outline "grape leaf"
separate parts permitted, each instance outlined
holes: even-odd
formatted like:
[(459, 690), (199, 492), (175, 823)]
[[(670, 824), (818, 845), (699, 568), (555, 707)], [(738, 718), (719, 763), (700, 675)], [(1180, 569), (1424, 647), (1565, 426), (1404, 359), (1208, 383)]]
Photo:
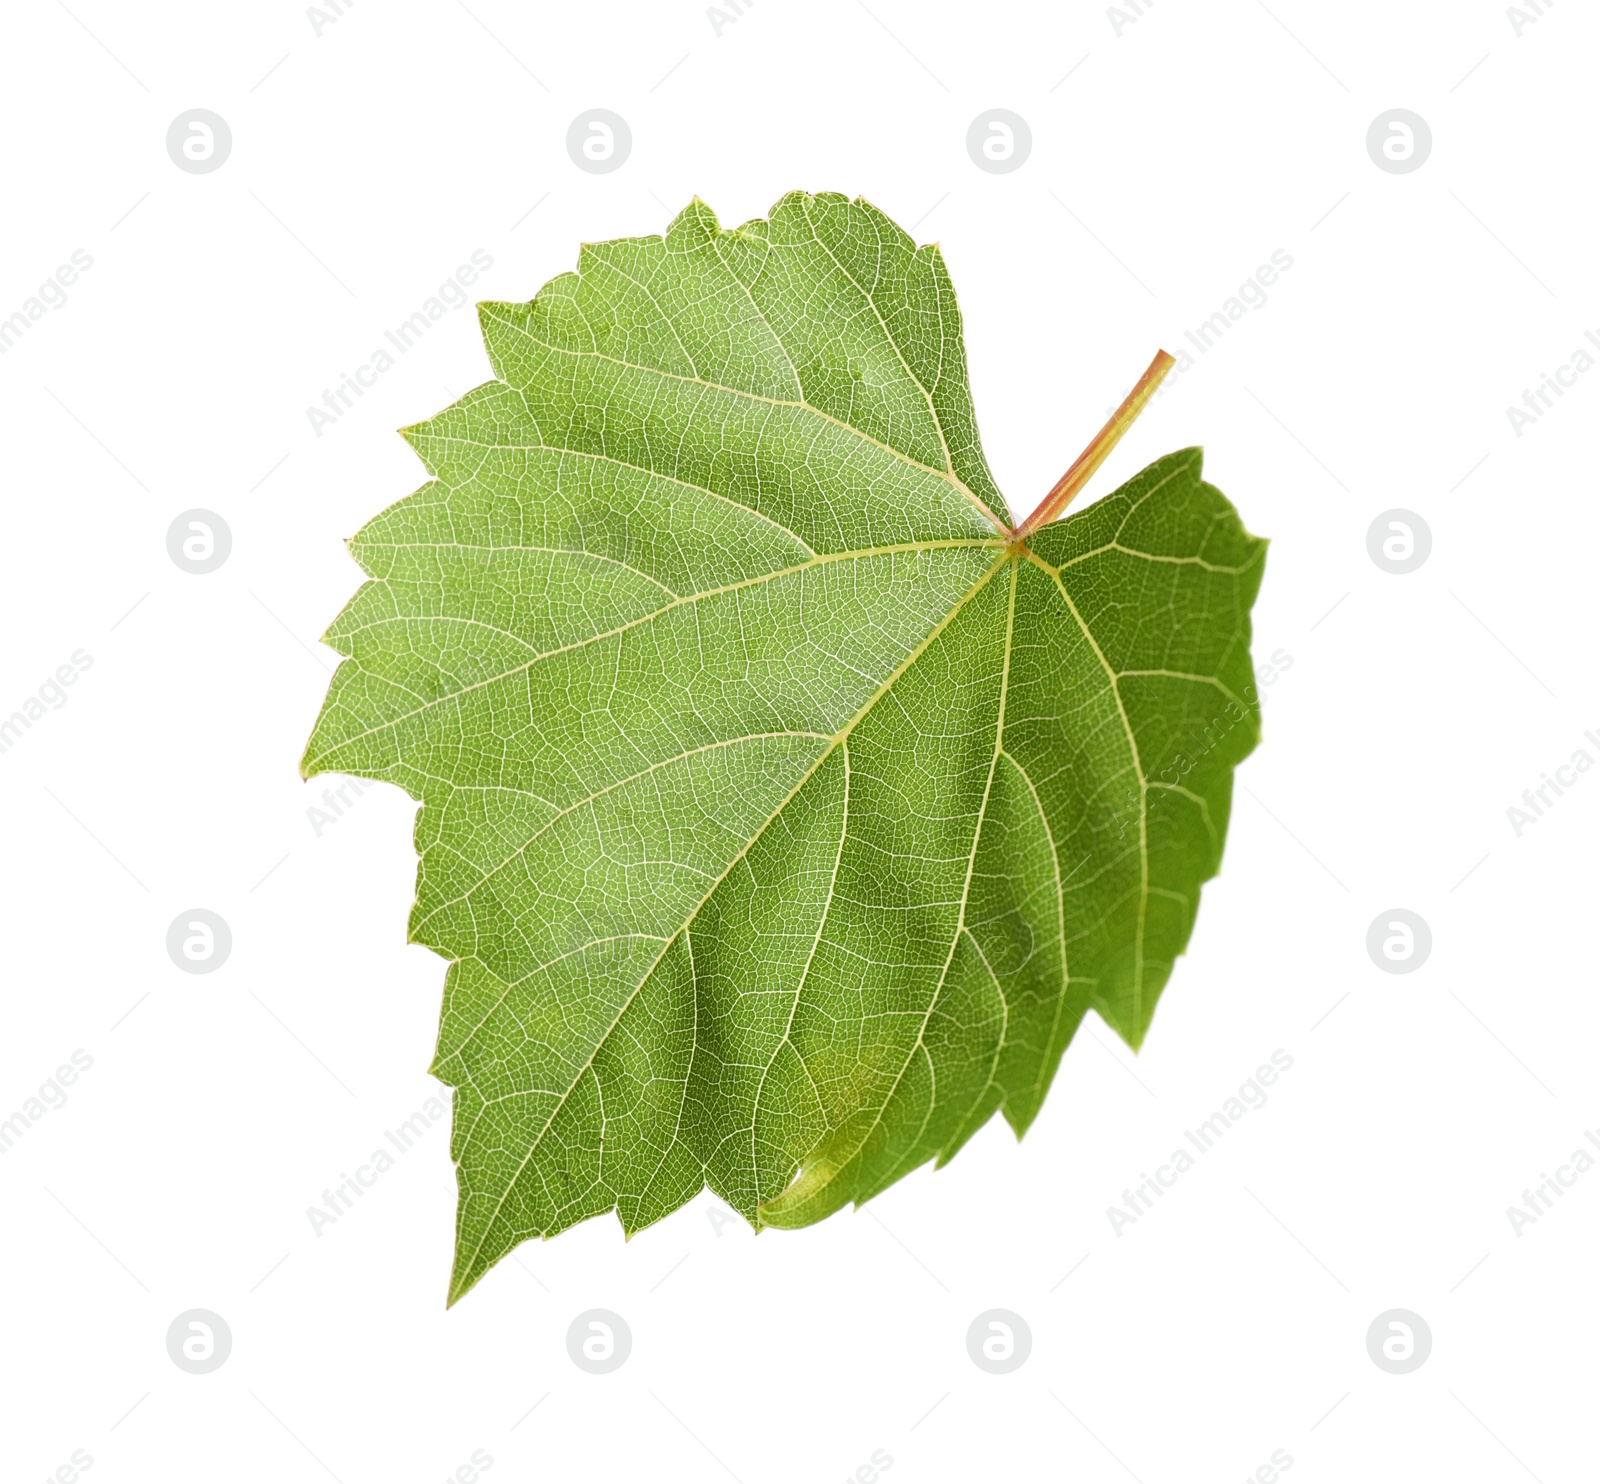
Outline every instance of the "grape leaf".
[(517, 1244), (613, 1209), (630, 1235), (710, 1187), (756, 1226), (797, 1227), (869, 1198), (926, 1161), (949, 1159), (999, 1108), (1019, 1137), (1036, 1115), (1065, 1047), (1090, 1008), (1137, 1048), (1221, 854), (1234, 768), (1259, 738), (1248, 624), (1266, 550), (1202, 474), (1198, 448), (1171, 454), (1071, 518), (1014, 533), (978, 442), (955, 296), (943, 260), (862, 200), (790, 193), (765, 218), (726, 232), (698, 199), (659, 236), (592, 244), (530, 303), (479, 306), (494, 379), (404, 433), (433, 477), (350, 542), (368, 580), (325, 636), (342, 656), (301, 766), (397, 783), (422, 802), (414, 834), (421, 865), (408, 935), (449, 959), (434, 1074), (455, 1089), (453, 1145), (460, 1194), (451, 1303)]

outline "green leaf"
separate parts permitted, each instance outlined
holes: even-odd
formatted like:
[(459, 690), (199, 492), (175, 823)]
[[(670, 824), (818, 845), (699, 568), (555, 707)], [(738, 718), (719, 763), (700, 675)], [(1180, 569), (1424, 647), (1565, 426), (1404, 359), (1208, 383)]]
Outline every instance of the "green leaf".
[(725, 232), (697, 200), (661, 236), (593, 244), (531, 303), (479, 306), (495, 378), (406, 434), (433, 479), (362, 529), (350, 550), (369, 578), (325, 637), (343, 656), (301, 767), (391, 781), (422, 801), (414, 835), (421, 860), (409, 936), (450, 959), (434, 1073), (455, 1088), (453, 1148), (460, 1192), (452, 1303), (515, 1245), (613, 1209), (631, 1234), (710, 1187), (756, 1225), (798, 1227), (872, 1196), (931, 1158), (943, 1163), (999, 1109), (1019, 1136), (1035, 1117), (1065, 1047), (1090, 1008), (1137, 1048), (1220, 858), (1235, 766), (1258, 740), (1247, 617), (1265, 556), (1190, 450), (1168, 455), (1086, 510), (1015, 540), (977, 439), (956, 301), (943, 261), (865, 202), (792, 193), (762, 219)]

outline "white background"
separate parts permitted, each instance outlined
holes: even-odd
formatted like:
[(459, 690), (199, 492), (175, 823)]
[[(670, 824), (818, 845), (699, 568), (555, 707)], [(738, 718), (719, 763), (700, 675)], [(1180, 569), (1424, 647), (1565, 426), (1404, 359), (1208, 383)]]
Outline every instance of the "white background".
[[(93, 664), (0, 758), (6, 969), (0, 1119), (81, 1048), (94, 1065), (0, 1157), (0, 1476), (41, 1481), (83, 1449), (98, 1481), (441, 1481), (484, 1449), (495, 1479), (842, 1481), (882, 1450), (887, 1480), (1242, 1481), (1283, 1449), (1301, 1481), (1592, 1479), (1600, 1170), (1517, 1234), (1505, 1212), (1600, 1126), (1592, 915), (1598, 770), (1516, 836), (1505, 811), (1600, 729), (1593, 659), (1597, 373), (1517, 435), (1505, 411), (1600, 331), (1595, 275), (1593, 11), (1562, 3), (1518, 32), (1500, 3), (1161, 2), (1117, 26), (1102, 6), (759, 0), (722, 32), (689, 0), (529, 8), (504, 0), (357, 3), (320, 33), (299, 5), (22, 0), (6, 7), (4, 319), (80, 248), (94, 264), (0, 359), (5, 521), (0, 717), (84, 649)], [(444, 962), (403, 940), (414, 871), (409, 800), (379, 785), (317, 836), (296, 766), (334, 661), (316, 639), (359, 582), (341, 540), (424, 478), (395, 429), (432, 413), (489, 375), (471, 308), (452, 312), (321, 437), (305, 413), (480, 248), (494, 258), (474, 297), (526, 300), (589, 240), (656, 232), (697, 192), (733, 225), (795, 187), (862, 193), (946, 255), (961, 300), (984, 445), (1018, 516), (1032, 508), (1161, 344), (1174, 351), (1278, 248), (1294, 267), (1151, 407), (1089, 491), (1094, 496), (1166, 450), (1204, 442), (1208, 474), (1273, 545), (1256, 614), (1257, 658), (1292, 656), (1265, 693), (1265, 743), (1241, 770), (1225, 863), (1137, 1060), (1091, 1018), (1025, 1143), (994, 1122), (944, 1171), (920, 1170), (861, 1212), (758, 1240), (707, 1195), (626, 1245), (610, 1217), (521, 1250), (446, 1313), (454, 1185), (441, 1123), (320, 1237), (305, 1212), (426, 1100)], [(1106, 1211), (1280, 1047), (1294, 1066), (1154, 1208), (1117, 1235)], [(168, 923), (193, 906), (224, 916), (234, 948), (216, 974), (181, 974), (164, 950)], [(567, 1325), (591, 1307), (624, 1315), (634, 1348), (621, 1370), (592, 1377), (567, 1359)], [(167, 525), (191, 506), (221, 513), (235, 544), (221, 570), (195, 577), (168, 559)], [(1421, 913), (1435, 941), (1419, 972), (1385, 975), (1366, 954), (1368, 924), (1394, 906)], [(614, 174), (581, 173), (564, 147), (570, 121), (597, 106), (628, 119), (633, 154)], [(194, 1377), (167, 1358), (167, 1325), (191, 1307), (222, 1314), (234, 1338), (225, 1366)], [(1024, 1316), (1034, 1340), (1026, 1365), (996, 1377), (968, 1360), (967, 1325), (997, 1306)], [(1033, 152), (1012, 174), (984, 174), (965, 151), (968, 124), (998, 106), (1029, 121)], [(1396, 577), (1368, 558), (1367, 527), (1393, 506), (1419, 512), (1434, 535), (1426, 565)], [(169, 123), (198, 107), (228, 120), (233, 153), (214, 174), (183, 173), (165, 152)], [(1386, 174), (1367, 155), (1368, 124), (1398, 106), (1428, 120), (1434, 148), (1416, 173)], [(1392, 1376), (1367, 1356), (1367, 1326), (1391, 1307), (1422, 1315), (1434, 1345), (1421, 1369)]]

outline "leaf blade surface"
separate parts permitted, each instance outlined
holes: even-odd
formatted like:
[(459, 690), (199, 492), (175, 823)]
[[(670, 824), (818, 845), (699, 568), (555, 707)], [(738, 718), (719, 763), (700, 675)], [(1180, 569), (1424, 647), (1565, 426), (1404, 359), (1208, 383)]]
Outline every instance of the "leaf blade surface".
[(998, 1108), (1020, 1135), (1036, 1115), (1064, 1048), (1091, 1007), (1137, 1046), (1221, 856), (1234, 768), (1257, 740), (1248, 622), (1265, 551), (1201, 474), (1198, 449), (1169, 455), (1090, 508), (1014, 542), (977, 439), (954, 294), (936, 248), (920, 248), (866, 203), (792, 194), (765, 219), (725, 232), (697, 201), (660, 237), (594, 245), (530, 304), (479, 306), (495, 379), (407, 434), (433, 479), (367, 525), (350, 547), (369, 579), (326, 635), (341, 663), (301, 767), (395, 781), (418, 798), (419, 881), (409, 935), (450, 959), (434, 1072), (456, 1089), (453, 1147), (461, 1193), (452, 1302), (516, 1244), (612, 1209), (632, 1232), (710, 1187), (758, 1224), (802, 1226), (956, 1151)]

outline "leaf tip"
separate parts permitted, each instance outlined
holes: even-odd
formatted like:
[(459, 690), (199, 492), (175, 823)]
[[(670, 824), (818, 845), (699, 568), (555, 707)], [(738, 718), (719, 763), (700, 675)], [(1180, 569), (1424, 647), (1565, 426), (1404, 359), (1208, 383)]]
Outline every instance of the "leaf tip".
[(448, 1286), (445, 1306), (447, 1311), (453, 1308), (476, 1284), (482, 1274), (472, 1272), (471, 1267), (464, 1268), (458, 1265), (452, 1272)]

